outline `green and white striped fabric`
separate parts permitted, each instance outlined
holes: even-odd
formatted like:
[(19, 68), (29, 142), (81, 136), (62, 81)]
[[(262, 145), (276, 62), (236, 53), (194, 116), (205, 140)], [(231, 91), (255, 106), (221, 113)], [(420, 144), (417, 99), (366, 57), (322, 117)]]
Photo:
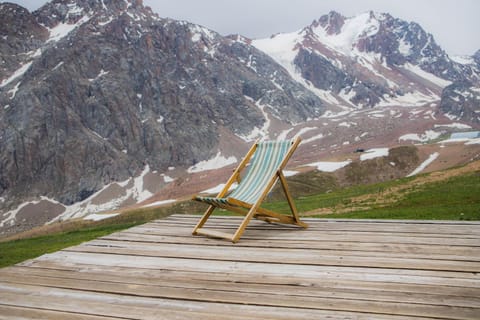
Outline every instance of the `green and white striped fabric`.
[[(285, 141), (267, 141), (258, 143), (257, 147), (248, 168), (248, 172), (239, 185), (228, 197), (230, 197), (250, 204), (254, 204), (258, 200), (268, 183), (275, 174), (287, 154), (289, 149), (292, 145), (292, 141), (289, 140)], [(196, 197), (197, 200), (209, 203), (215, 205), (228, 204), (227, 198)]]

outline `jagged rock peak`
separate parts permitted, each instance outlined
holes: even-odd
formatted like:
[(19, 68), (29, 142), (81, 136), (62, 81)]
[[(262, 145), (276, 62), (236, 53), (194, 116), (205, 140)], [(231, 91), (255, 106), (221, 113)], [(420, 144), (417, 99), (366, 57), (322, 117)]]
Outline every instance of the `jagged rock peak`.
[(379, 54), (388, 66), (402, 66), (408, 63), (419, 66), (424, 70), (443, 78), (454, 81), (462, 78), (461, 74), (449, 60), (447, 55), (435, 41), (434, 37), (423, 29), (419, 24), (392, 17), (390, 14), (370, 11), (348, 18), (335, 11), (325, 14), (304, 29), (303, 33), (308, 37), (310, 42), (320, 42), (347, 56), (356, 55), (360, 52)]
[(312, 26), (316, 27), (321, 26), (326, 30), (329, 35), (335, 34), (339, 34), (343, 25), (344, 25), (345, 21), (346, 18), (342, 15), (335, 11), (331, 11), (330, 13), (319, 18), (319, 20), (312, 22)]
[(250, 45), (252, 43), (252, 39), (246, 37), (238, 34), (234, 34), (226, 36), (226, 38), (231, 40), (234, 41)]
[(21, 38), (26, 38), (36, 34), (46, 33), (46, 31), (40, 26), (37, 23), (34, 16), (25, 8), (16, 4), (12, 3), (4, 2), (6, 3), (0, 3), (0, 16), (2, 23), (0, 26), (0, 36), (6, 36), (10, 35)]
[(339, 13), (335, 11), (331, 11), (327, 14), (322, 16), (317, 20), (314, 20), (308, 28), (314, 29), (320, 27), (324, 29), (327, 35), (337, 35), (341, 33), (343, 28), (347, 22), (354, 22), (357, 29), (357, 34), (364, 34), (371, 35), (368, 29), (372, 29), (371, 25), (378, 26), (382, 21), (395, 19), (390, 15), (386, 13), (382, 13), (371, 11), (365, 12), (361, 14), (351, 17), (346, 17)]
[(9, 16), (14, 17), (17, 15), (22, 15), (30, 13), (27, 9), (17, 4), (8, 2), (3, 2), (5, 3), (0, 3), (0, 14), (5, 17), (9, 15)]
[(473, 58), (478, 65), (480, 66), (480, 49), (478, 50), (477, 50), (473, 56)]
[(117, 9), (124, 10), (131, 7), (134, 8), (141, 9), (145, 8), (143, 4), (143, 0), (51, 0), (39, 9), (39, 11), (46, 9), (56, 8), (61, 11), (65, 11), (70, 9), (70, 11), (74, 8), (84, 10), (88, 12), (94, 10), (108, 10)]
[(158, 17), (149, 7), (145, 7), (142, 0), (125, 0), (121, 1), (117, 0), (52, 0), (43, 6), (35, 12), (38, 18), (39, 22), (47, 27), (51, 28), (55, 26), (59, 23), (63, 23), (72, 24), (76, 23), (85, 16), (102, 15), (109, 16), (113, 16), (132, 10), (137, 11), (145, 15)]
[(35, 16), (26, 9), (16, 4), (10, 3), (1, 3), (0, 6), (0, 33), (0, 56), (2, 57), (0, 65), (0, 84), (10, 75), (22, 65), (30, 60), (32, 56), (48, 37), (49, 33), (47, 29), (38, 23)]

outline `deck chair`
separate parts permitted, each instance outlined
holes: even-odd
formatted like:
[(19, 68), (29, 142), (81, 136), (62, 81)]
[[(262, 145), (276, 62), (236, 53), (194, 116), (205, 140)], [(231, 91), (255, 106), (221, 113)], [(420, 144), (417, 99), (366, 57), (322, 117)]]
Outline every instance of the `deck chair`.
[[(238, 241), (250, 221), (254, 217), (269, 222), (292, 224), (306, 228), (307, 224), (300, 221), (298, 213), (288, 188), (286, 180), (282, 172), (288, 161), (301, 141), (299, 137), (293, 140), (257, 142), (253, 145), (232, 175), (221, 192), (215, 197), (194, 196), (193, 200), (202, 202), (210, 205), (193, 230), (193, 235), (203, 235), (230, 240), (234, 243)], [(203, 228), (205, 223), (216, 208), (222, 208), (245, 216), (235, 233), (231, 234)], [(277, 181), (279, 179), (291, 210), (292, 216), (278, 213), (259, 207)], [(235, 181), (240, 181), (236, 189), (231, 194), (227, 195), (229, 189)], [(247, 172), (240, 182), (241, 171), (246, 168), (248, 164)]]

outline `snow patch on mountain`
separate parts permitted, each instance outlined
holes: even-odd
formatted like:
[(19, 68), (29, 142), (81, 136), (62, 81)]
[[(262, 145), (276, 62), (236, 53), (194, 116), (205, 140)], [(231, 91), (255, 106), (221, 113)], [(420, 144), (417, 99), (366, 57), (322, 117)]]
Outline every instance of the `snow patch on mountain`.
[[(199, 193), (206, 194), (218, 194), (225, 188), (226, 184), (222, 183), (214, 187), (202, 191)], [(230, 187), (228, 191), (231, 191), (235, 189), (238, 185), (237, 183), (233, 183)]]
[(464, 65), (475, 65), (476, 63), (473, 57), (469, 56), (459, 56), (454, 55), (450, 56), (450, 59), (457, 63)]
[(469, 125), (461, 123), (455, 122), (456, 123), (444, 124), (438, 124), (434, 125), (435, 128), (439, 128), (444, 127), (460, 129), (469, 129), (473, 128)]
[(170, 204), (175, 202), (178, 200), (172, 199), (166, 199), (168, 200), (155, 201), (157, 202), (150, 203), (143, 206), (141, 207), (144, 208), (149, 207), (162, 206), (160, 205)]
[(277, 141), (281, 141), (286, 139), (289, 133), (293, 130), (294, 130), (294, 128), (290, 128), (290, 129), (285, 130), (279, 133), (276, 139)]
[(432, 154), (423, 162), (412, 172), (408, 175), (406, 176), (408, 177), (413, 176), (421, 172), (429, 165), (438, 158), (439, 154), (440, 153), (436, 152)]
[(324, 138), (324, 134), (320, 133), (320, 134), (315, 135), (311, 137), (307, 138), (303, 140), (303, 143), (309, 143)]
[(201, 161), (196, 164), (195, 165), (188, 168), (187, 171), (189, 173), (195, 173), (209, 170), (213, 170), (225, 167), (232, 164), (237, 163), (237, 158), (233, 156), (227, 158), (222, 155), (220, 151), (219, 150), (215, 157), (212, 158), (208, 160)]
[(426, 133), (421, 134), (411, 133), (402, 135), (397, 139), (401, 142), (402, 141), (414, 141), (425, 142), (436, 139), (442, 134), (441, 132), (437, 132), (432, 130), (428, 130), (424, 132)]
[(297, 32), (278, 34), (270, 38), (265, 39), (253, 40), (251, 44), (258, 49), (265, 52), (274, 58), (275, 60), (289, 71), (290, 74), (295, 73), (293, 62), (298, 50), (294, 49), (296, 45), (302, 41), (303, 37), (302, 31), (297, 31)]
[(37, 200), (25, 202), (21, 204), (16, 208), (7, 212), (2, 215), (4, 219), (0, 221), (0, 227), (3, 227), (9, 225), (13, 225), (15, 222), (16, 217), (19, 212), (24, 208), (29, 205), (33, 205), (37, 204), (41, 201), (43, 200), (52, 201), (52, 200), (45, 197), (41, 197), (40, 200)]
[(423, 78), (440, 87), (443, 88), (451, 84), (453, 82), (446, 80), (445, 80), (430, 73), (423, 70), (418, 66), (410, 63), (407, 63), (403, 65), (404, 69), (409, 71)]
[(175, 179), (167, 175), (163, 174), (160, 175), (163, 177), (165, 183), (169, 183), (174, 181)]
[(360, 160), (362, 161), (369, 160), (380, 157), (385, 157), (389, 155), (389, 148), (371, 148), (373, 149), (366, 150), (365, 153), (360, 156)]
[(403, 37), (399, 43), (398, 51), (399, 49), (399, 51), (402, 55), (406, 56), (410, 55), (412, 48), (411, 44), (405, 41), (405, 36), (404, 39)]
[(190, 30), (192, 33), (192, 38), (191, 38), (193, 42), (198, 42), (203, 38), (212, 41), (216, 38), (216, 33), (209, 29), (201, 26), (193, 24), (189, 26)]
[(270, 116), (266, 111), (268, 107), (271, 108), (273, 107), (267, 104), (262, 104), (260, 98), (258, 101), (254, 101), (250, 96), (244, 96), (244, 98), (253, 103), (259, 110), (262, 114), (265, 120), (262, 128), (254, 127), (252, 131), (246, 135), (238, 134), (236, 135), (246, 142), (250, 142), (260, 138), (265, 139), (269, 139), (269, 133), (271, 122)]
[[(130, 178), (122, 182), (116, 182), (106, 185), (100, 190), (82, 201), (69, 206), (66, 206), (55, 200), (43, 196), (38, 200), (28, 201), (21, 204), (16, 208), (1, 215), (3, 218), (0, 222), (0, 227), (14, 224), (18, 213), (28, 206), (32, 205), (36, 205), (43, 201), (64, 207), (64, 211), (58, 216), (51, 220), (49, 223), (83, 217), (88, 213), (95, 212), (110, 211), (118, 208), (121, 204), (130, 199), (137, 202), (141, 202), (149, 198), (154, 194), (144, 186), (144, 179), (151, 172), (150, 168), (147, 164), (139, 176)], [(97, 200), (104, 192), (107, 193), (112, 189), (117, 189), (118, 194), (108, 201), (104, 202), (100, 202)], [(103, 214), (100, 216), (85, 217), (84, 219), (89, 219), (94, 220), (108, 217)]]
[(32, 64), (32, 61), (31, 61), (27, 63), (26, 63), (20, 67), (15, 71), (6, 79), (4, 79), (0, 85), (0, 88), (4, 87), (16, 79), (20, 77), (26, 72), (27, 72)]
[(311, 163), (310, 163), (305, 166), (309, 166), (316, 167), (317, 171), (329, 172), (333, 172), (346, 166), (352, 162), (349, 159), (348, 161), (334, 162), (327, 162), (323, 161)]
[(20, 82), (19, 82), (10, 90), (6, 92), (10, 95), (10, 100), (14, 99), (17, 92), (18, 92), (20, 84), (22, 83)]
[(314, 29), (315, 35), (317, 36), (318, 40), (342, 54), (349, 56), (358, 55), (359, 52), (353, 50), (359, 39), (375, 35), (379, 30), (379, 21), (377, 20), (375, 15), (371, 15), (369, 11), (364, 13), (347, 19), (338, 34), (329, 34), (324, 28), (320, 26)]
[(385, 95), (383, 101), (377, 104), (378, 107), (399, 106), (412, 107), (423, 106), (439, 100), (439, 97), (433, 94), (431, 95), (426, 95), (418, 91), (413, 92), (409, 92), (405, 94), (392, 97)]
[(45, 42), (56, 42), (67, 36), (68, 34), (86, 22), (90, 20), (90, 16), (85, 15), (79, 20), (76, 23), (72, 24), (64, 23), (60, 23), (54, 27), (52, 28), (47, 28), (50, 34), (50, 35), (49, 39)]
[[(147, 174), (151, 172), (150, 168), (147, 164), (139, 176), (130, 178), (122, 182), (115, 182), (107, 185), (89, 197), (82, 201), (66, 207), (66, 209), (63, 213), (52, 220), (51, 222), (61, 221), (84, 216), (87, 212), (99, 212), (112, 210), (116, 209), (129, 199), (133, 199), (137, 202), (141, 202), (147, 199), (153, 195), (153, 193), (146, 189), (144, 185), (144, 179)], [(109, 201), (102, 203), (97, 203), (96, 198), (108, 189), (116, 185), (124, 189), (118, 196)]]
[(299, 70), (295, 65), (294, 60), (298, 53), (298, 46), (302, 41), (305, 35), (303, 31), (301, 30), (296, 32), (280, 34), (276, 35), (271, 38), (265, 39), (253, 40), (252, 45), (271, 56), (274, 60), (287, 70), (291, 77), (306, 88), (315, 94), (324, 101), (338, 106), (342, 106), (342, 104), (331, 92), (317, 88), (310, 82), (303, 78)]
[(83, 220), (101, 221), (102, 220), (117, 216), (120, 213), (112, 213), (108, 214), (90, 214), (84, 217)]

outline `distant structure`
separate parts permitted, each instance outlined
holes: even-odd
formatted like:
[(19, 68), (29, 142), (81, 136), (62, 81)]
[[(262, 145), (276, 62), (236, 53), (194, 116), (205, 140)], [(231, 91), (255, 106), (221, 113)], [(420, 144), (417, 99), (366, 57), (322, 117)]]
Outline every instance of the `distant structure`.
[(473, 139), (480, 138), (480, 131), (472, 131), (468, 132), (462, 132), (452, 133), (450, 137), (450, 139)]

